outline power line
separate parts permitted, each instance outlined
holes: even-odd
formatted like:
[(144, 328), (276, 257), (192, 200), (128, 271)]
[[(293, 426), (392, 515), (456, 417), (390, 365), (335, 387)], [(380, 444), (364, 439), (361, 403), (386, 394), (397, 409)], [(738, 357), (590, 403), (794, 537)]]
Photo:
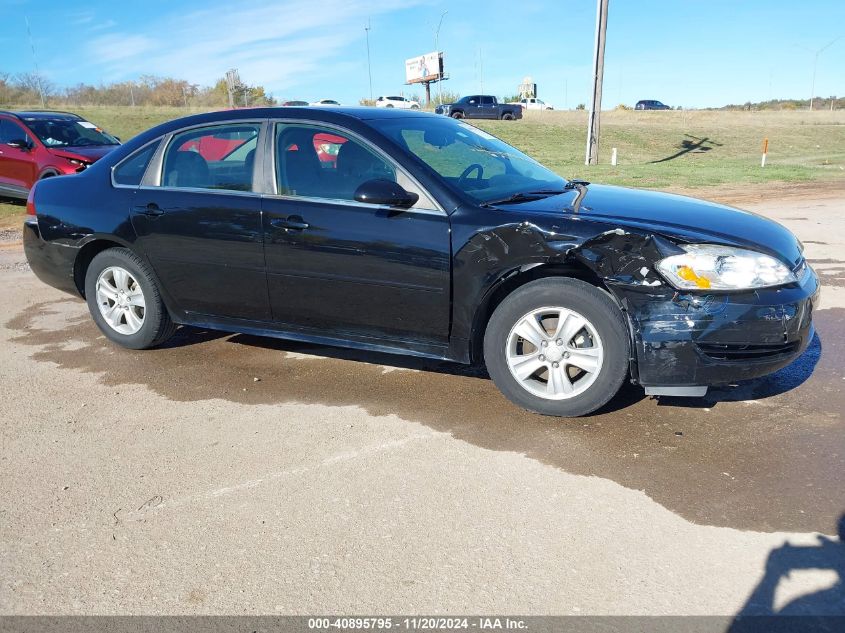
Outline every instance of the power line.
[(843, 37), (844, 36), (838, 36), (827, 44), (814, 52), (814, 60), (812, 80), (811, 95), (809, 107), (809, 111), (813, 111), (813, 107), (815, 91), (816, 74), (819, 56), (823, 52)]

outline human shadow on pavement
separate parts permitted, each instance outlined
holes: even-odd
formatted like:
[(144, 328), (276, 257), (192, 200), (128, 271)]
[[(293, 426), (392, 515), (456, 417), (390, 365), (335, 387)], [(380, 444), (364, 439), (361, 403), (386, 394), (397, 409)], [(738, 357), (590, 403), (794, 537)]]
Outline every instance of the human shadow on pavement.
[[(754, 590), (728, 629), (728, 633), (746, 633), (761, 631), (842, 631), (845, 624), (845, 513), (838, 521), (838, 539), (832, 539), (822, 535), (818, 536), (819, 544), (814, 546), (795, 546), (786, 542), (769, 553), (763, 578)], [(779, 609), (775, 609), (776, 592), (781, 581), (789, 578), (790, 573), (798, 570), (831, 570), (839, 574), (835, 584), (827, 588), (795, 598)]]

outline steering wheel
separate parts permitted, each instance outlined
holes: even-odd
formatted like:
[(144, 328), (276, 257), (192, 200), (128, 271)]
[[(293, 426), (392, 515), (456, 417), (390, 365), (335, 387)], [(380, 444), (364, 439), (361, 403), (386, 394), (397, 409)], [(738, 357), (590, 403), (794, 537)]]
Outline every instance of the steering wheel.
[(462, 173), (459, 177), (458, 182), (459, 186), (467, 180), (469, 175), (474, 171), (479, 172), (475, 179), (478, 181), (481, 181), (483, 174), (483, 166), (479, 164), (475, 163), (468, 166)]

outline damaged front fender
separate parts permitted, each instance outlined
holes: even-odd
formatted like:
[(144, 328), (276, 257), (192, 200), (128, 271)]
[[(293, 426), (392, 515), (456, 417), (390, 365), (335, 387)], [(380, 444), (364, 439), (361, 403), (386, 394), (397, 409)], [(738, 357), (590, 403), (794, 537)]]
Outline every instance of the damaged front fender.
[(606, 224), (586, 220), (574, 215), (561, 215), (543, 223), (524, 221), (491, 225), (491, 229), (478, 231), (462, 239), (460, 222), (453, 223), (453, 239), (460, 244), (453, 257), (453, 310), (452, 339), (459, 345), (477, 338), (490, 312), (502, 297), (502, 291), (543, 276), (568, 274), (589, 280), (608, 289), (624, 310), (623, 298), (613, 288), (631, 286), (664, 291), (665, 283), (654, 269), (654, 263), (662, 258), (682, 251), (663, 236), (619, 229), (607, 230)]

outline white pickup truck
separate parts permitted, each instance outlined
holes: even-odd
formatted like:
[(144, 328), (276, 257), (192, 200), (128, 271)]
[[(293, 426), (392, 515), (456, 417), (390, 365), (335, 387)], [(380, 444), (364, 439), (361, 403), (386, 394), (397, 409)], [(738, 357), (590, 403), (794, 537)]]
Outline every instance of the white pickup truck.
[(522, 105), (523, 109), (534, 110), (554, 110), (553, 105), (549, 104), (538, 98), (522, 98), (519, 103)]

